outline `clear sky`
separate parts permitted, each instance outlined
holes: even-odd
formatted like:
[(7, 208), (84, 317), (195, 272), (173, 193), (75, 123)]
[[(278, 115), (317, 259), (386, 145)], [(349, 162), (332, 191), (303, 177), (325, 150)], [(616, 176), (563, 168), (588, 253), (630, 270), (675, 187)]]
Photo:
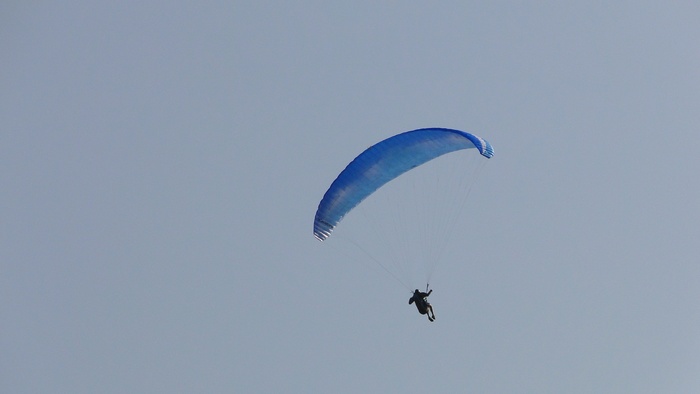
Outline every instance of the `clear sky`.
[[(374, 393), (700, 393), (700, 155), (700, 51), (700, 3), (692, 1), (542, 2), (538, 1), (442, 2), (313, 1), (283, 2), (5, 1), (0, 8), (0, 390), (7, 393)], [(313, 215), (325, 189), (345, 165), (367, 146), (398, 132), (432, 126), (457, 128), (488, 138), (496, 150), (470, 195), (466, 209), (432, 283), (437, 322), (431, 323), (407, 304), (408, 292), (370, 262), (350, 258), (312, 236)]]

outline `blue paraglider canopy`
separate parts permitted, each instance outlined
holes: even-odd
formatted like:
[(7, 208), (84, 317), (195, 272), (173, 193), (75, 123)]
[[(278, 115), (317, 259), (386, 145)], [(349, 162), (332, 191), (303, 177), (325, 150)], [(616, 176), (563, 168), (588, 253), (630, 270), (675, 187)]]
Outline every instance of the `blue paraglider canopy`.
[(373, 145), (358, 156), (341, 172), (326, 192), (319, 205), (314, 219), (314, 236), (321, 241), (327, 239), (343, 217), (366, 198), (391, 180), (412, 169), (445, 154), (459, 150), (476, 148), (483, 157), (492, 158), (494, 151), (492, 146), (485, 140), (475, 135), (458, 130), (443, 128), (424, 128), (398, 134)]

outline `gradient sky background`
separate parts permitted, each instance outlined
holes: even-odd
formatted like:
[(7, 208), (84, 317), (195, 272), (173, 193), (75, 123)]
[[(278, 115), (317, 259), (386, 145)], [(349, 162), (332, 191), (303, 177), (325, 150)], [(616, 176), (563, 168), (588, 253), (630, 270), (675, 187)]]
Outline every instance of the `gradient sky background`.
[[(480, 2), (262, 2), (41, 2), (8, 2), (0, 4), (0, 390), (7, 393), (275, 393), (279, 392), (526, 393), (700, 393), (700, 157), (700, 51), (699, 2)], [(397, 132), (432, 126), (459, 128), (487, 138), (497, 149), (470, 196), (468, 209), (433, 284), (437, 322), (431, 323), (406, 304), (408, 293), (370, 263), (350, 259), (312, 237), (313, 214), (323, 193), (342, 167), (366, 147)]]

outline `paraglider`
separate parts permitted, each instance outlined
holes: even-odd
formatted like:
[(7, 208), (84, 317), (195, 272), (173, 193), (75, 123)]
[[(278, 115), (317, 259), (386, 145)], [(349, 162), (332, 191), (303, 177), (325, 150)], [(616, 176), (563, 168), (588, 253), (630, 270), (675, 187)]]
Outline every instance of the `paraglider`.
[[(439, 157), (455, 151), (474, 149), (484, 158), (491, 158), (494, 153), (493, 147), (486, 140), (473, 134), (453, 129), (443, 128), (423, 128), (394, 135), (370, 147), (360, 154), (346, 166), (328, 188), (318, 206), (314, 220), (313, 234), (320, 241), (326, 241), (346, 215), (382, 187), (399, 176)], [(431, 293), (414, 292), (411, 301), (415, 302), (421, 314), (428, 314), (430, 321), (434, 319), (432, 308), (425, 298)], [(403, 232), (406, 228), (398, 228), (395, 232)], [(403, 286), (410, 288), (402, 281)], [(423, 210), (422, 206), (417, 210)]]
[(404, 173), (444, 154), (463, 149), (477, 148), (484, 157), (489, 158), (493, 156), (494, 150), (487, 141), (472, 134), (452, 129), (438, 128), (427, 128), (410, 131), (393, 136), (370, 147), (353, 160), (339, 175), (326, 192), (318, 207), (314, 222), (314, 236), (321, 241), (328, 238), (333, 230), (345, 215), (371, 194), (388, 182)]
[(428, 302), (427, 298), (432, 292), (431, 288), (427, 293), (421, 292), (416, 288), (412, 296), (409, 300), (409, 305), (415, 303), (419, 313), (423, 315), (427, 315), (428, 318), (431, 322), (435, 320), (435, 315), (431, 304)]

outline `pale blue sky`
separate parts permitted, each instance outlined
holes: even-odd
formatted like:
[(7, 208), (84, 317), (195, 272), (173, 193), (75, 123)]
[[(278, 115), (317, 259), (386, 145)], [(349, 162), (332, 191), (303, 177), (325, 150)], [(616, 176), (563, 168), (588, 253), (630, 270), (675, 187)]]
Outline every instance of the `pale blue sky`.
[[(694, 2), (364, 2), (60, 2), (5, 2), (0, 8), (0, 390), (9, 393), (193, 393), (361, 392), (444, 393), (688, 393), (700, 391), (700, 234), (699, 135), (700, 103), (699, 5)], [(313, 214), (324, 191), (346, 163), (368, 146), (395, 133), (429, 126), (458, 128), (488, 138), (496, 150), (469, 198), (470, 209), (433, 281), (437, 322), (430, 323), (407, 304), (408, 293), (369, 262), (356, 261), (317, 241), (312, 234)]]

